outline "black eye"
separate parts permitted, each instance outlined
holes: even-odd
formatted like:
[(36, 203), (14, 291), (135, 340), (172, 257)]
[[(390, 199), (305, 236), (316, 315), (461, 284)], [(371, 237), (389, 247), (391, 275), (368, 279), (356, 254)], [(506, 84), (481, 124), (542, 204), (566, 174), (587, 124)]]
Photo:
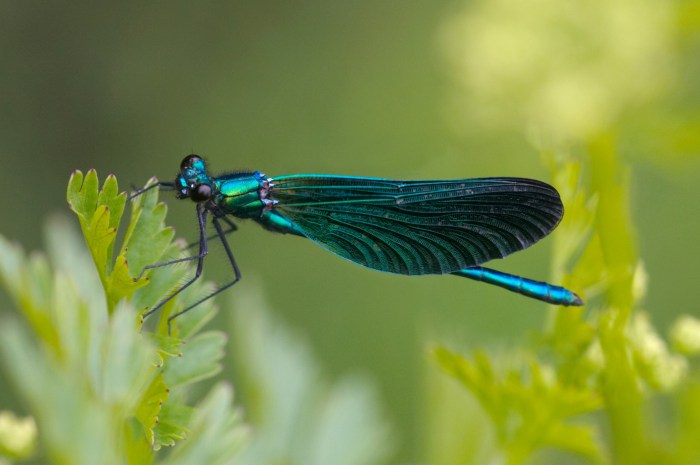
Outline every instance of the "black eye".
[(196, 202), (200, 202), (208, 200), (211, 196), (212, 190), (210, 186), (206, 184), (198, 184), (194, 188), (190, 190), (190, 198)]
[(192, 168), (195, 163), (199, 161), (202, 161), (201, 157), (195, 154), (190, 154), (183, 159), (181, 163), (181, 170), (186, 170), (184, 169)]

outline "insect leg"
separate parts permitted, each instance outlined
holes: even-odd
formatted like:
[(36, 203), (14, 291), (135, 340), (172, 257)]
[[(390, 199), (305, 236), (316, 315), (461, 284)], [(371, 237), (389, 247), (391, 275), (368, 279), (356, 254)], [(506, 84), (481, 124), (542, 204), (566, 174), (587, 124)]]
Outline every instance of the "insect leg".
[[(161, 263), (154, 264), (150, 265), (144, 267), (139, 275), (135, 280), (137, 281), (142, 278), (146, 271), (150, 269), (166, 266), (187, 261), (197, 260), (201, 257), (199, 254), (191, 256), (172, 260)], [(238, 229), (237, 228), (236, 225), (230, 220), (228, 218), (224, 218), (229, 226), (228, 230), (224, 231), (224, 234), (228, 234)], [(187, 249), (193, 248), (194, 246), (198, 246), (202, 242), (201, 233), (200, 235), (200, 239), (196, 242), (191, 243), (186, 246)], [(207, 242), (219, 236), (217, 235), (206, 236)]]
[(192, 278), (173, 293), (154, 307), (146, 312), (143, 316), (145, 318), (159, 309), (199, 278), (202, 272), (204, 259), (208, 252), (208, 244), (206, 232), (206, 220), (208, 212), (199, 202), (196, 206), (196, 208), (200, 231), (199, 254), (195, 256), (174, 260), (161, 264), (152, 265), (145, 268), (154, 268), (159, 266), (163, 266), (184, 261), (198, 259), (197, 268), (195, 274)]
[[(225, 236), (237, 230), (236, 224), (227, 217), (225, 216), (220, 218), (222, 220), (227, 223), (228, 229), (224, 230), (223, 233)], [(220, 235), (217, 231), (217, 234), (211, 235), (207, 237), (208, 241), (214, 239)], [(194, 247), (199, 244), (195, 242), (187, 245), (188, 249)]]
[[(219, 237), (223, 245), (235, 275), (234, 279), (228, 283), (220, 287), (208, 295), (175, 314), (171, 315), (168, 319), (168, 325), (169, 329), (172, 320), (225, 290), (237, 283), (241, 278), (241, 274), (229, 244), (225, 236), (228, 231), (224, 231), (217, 217), (213, 217), (212, 221)], [(230, 226), (233, 222), (226, 221)]]

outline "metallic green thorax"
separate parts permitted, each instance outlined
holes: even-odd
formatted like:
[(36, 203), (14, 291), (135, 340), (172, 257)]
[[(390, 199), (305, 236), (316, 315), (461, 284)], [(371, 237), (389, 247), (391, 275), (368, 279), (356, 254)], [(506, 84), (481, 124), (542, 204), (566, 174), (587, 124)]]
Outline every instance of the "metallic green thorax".
[(239, 173), (230, 175), (220, 178), (214, 179), (215, 192), (212, 201), (225, 213), (241, 218), (257, 218), (266, 210), (264, 209), (271, 207), (271, 202), (266, 199), (266, 194), (268, 182), (264, 176), (258, 172), (252, 173)]

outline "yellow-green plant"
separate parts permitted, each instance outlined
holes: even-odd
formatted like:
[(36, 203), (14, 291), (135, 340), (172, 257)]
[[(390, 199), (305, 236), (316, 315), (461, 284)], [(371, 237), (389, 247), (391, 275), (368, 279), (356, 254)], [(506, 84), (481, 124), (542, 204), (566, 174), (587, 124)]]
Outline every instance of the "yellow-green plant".
[[(215, 312), (210, 303), (178, 320), (172, 335), (168, 335), (166, 319), (178, 302), (166, 304), (154, 332), (141, 331), (142, 322), (136, 310), (154, 305), (177, 286), (187, 269), (180, 267), (158, 268), (139, 280), (132, 278), (147, 264), (183, 253), (182, 246), (172, 241), (173, 230), (164, 226), (165, 206), (157, 202), (157, 192), (150, 191), (135, 200), (126, 235), (114, 260), (113, 253), (117, 230), (126, 202), (126, 193), (119, 193), (115, 177), (109, 176), (100, 190), (96, 172), (74, 172), (69, 183), (67, 199), (79, 219), (89, 254), (65, 220), (53, 220), (47, 229), (49, 258), (37, 253), (27, 257), (19, 247), (0, 237), (0, 276), (27, 324), (6, 317), (0, 328), (0, 348), (9, 373), (36, 419), (43, 459), (57, 464), (182, 463), (229, 463), (244, 446), (247, 431), (232, 406), (232, 389), (220, 383), (194, 405), (188, 398), (188, 386), (219, 373), (225, 338), (220, 331), (200, 331)], [(208, 291), (203, 285), (195, 285), (184, 298)], [(168, 454), (158, 453), (162, 446), (169, 446), (182, 442)]]
[[(690, 357), (697, 355), (700, 342), (700, 321), (689, 315), (680, 318), (672, 330), (672, 349), (659, 336), (640, 307), (645, 285), (645, 275), (635, 247), (634, 235), (629, 218), (628, 191), (629, 176), (604, 144), (591, 149), (602, 151), (587, 157), (588, 181), (584, 181), (581, 161), (571, 157), (551, 161), (555, 170), (555, 183), (562, 193), (568, 210), (555, 244), (555, 273), (574, 289), (586, 289), (587, 308), (554, 308), (546, 328), (536, 333), (531, 344), (492, 356), (480, 349), (469, 357), (441, 346), (433, 351), (441, 367), (471, 391), (491, 420), (498, 445), (496, 453), (508, 464), (523, 464), (544, 449), (551, 448), (581, 455), (591, 463), (641, 464), (646, 463), (693, 463), (700, 458), (700, 443), (693, 439), (700, 431), (697, 416), (700, 400), (697, 376), (689, 373)], [(668, 397), (674, 405), (675, 419), (667, 423), (667, 433), (659, 440), (650, 406), (661, 396)], [(564, 276), (563, 269), (573, 269)]]
[[(698, 61), (683, 59), (683, 47), (693, 50), (687, 26), (700, 17), (688, 2), (656, 2), (652, 0), (593, 1), (584, 5), (553, 0), (475, 0), (446, 27), (445, 41), (462, 98), (466, 101), (459, 111), (498, 130), (525, 129), (551, 168), (553, 183), (562, 195), (567, 214), (554, 235), (553, 280), (583, 293), (585, 308), (553, 308), (545, 328), (535, 333), (530, 344), (495, 353), (479, 350), (468, 356), (441, 346), (433, 351), (439, 366), (467, 388), (490, 419), (494, 432), (494, 448), (479, 455), (460, 451), (453, 463), (478, 462), (485, 457), (512, 465), (538, 461), (571, 462), (571, 452), (585, 463), (612, 463), (625, 465), (699, 463), (698, 379), (691, 360), (700, 341), (697, 318), (682, 316), (673, 327), (670, 346), (659, 336), (642, 307), (647, 276), (638, 249), (629, 200), (630, 169), (619, 154), (622, 143), (646, 154), (663, 147), (665, 152), (654, 157), (678, 155), (678, 143), (697, 151), (697, 139), (687, 135), (697, 129), (697, 115), (687, 119), (677, 103), (696, 93), (697, 85), (689, 86), (680, 71)], [(654, 408), (660, 402), (672, 407), (666, 416), (657, 415)]]

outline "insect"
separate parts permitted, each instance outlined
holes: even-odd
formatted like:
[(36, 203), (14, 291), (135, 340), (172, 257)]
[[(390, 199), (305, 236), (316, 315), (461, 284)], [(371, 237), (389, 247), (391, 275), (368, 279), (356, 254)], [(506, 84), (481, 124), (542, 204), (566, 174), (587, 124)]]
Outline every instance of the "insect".
[[(209, 240), (218, 237), (221, 241), (235, 277), (212, 293), (169, 317), (168, 322), (238, 282), (242, 276), (226, 236), (237, 228), (230, 217), (253, 220), (272, 232), (304, 237), (342, 258), (374, 270), (405, 275), (451, 274), (495, 285), (526, 296), (556, 305), (579, 306), (584, 303), (577, 294), (565, 288), (485, 268), (481, 264), (527, 248), (547, 235), (559, 224), (564, 211), (558, 192), (548, 184), (532, 179), (500, 177), (447, 180), (398, 181), (389, 179), (317, 174), (296, 174), (271, 178), (257, 171), (212, 176), (207, 171), (205, 161), (193, 153), (182, 160), (179, 172), (173, 182), (160, 182), (135, 192), (132, 198), (154, 187), (176, 191), (177, 199), (191, 199), (195, 204), (199, 230), (198, 253), (192, 256), (147, 266), (145, 270), (185, 261), (197, 261), (196, 273), (176, 291), (143, 314), (149, 316), (201, 277)], [(206, 229), (209, 216), (217, 235), (208, 238)]]

